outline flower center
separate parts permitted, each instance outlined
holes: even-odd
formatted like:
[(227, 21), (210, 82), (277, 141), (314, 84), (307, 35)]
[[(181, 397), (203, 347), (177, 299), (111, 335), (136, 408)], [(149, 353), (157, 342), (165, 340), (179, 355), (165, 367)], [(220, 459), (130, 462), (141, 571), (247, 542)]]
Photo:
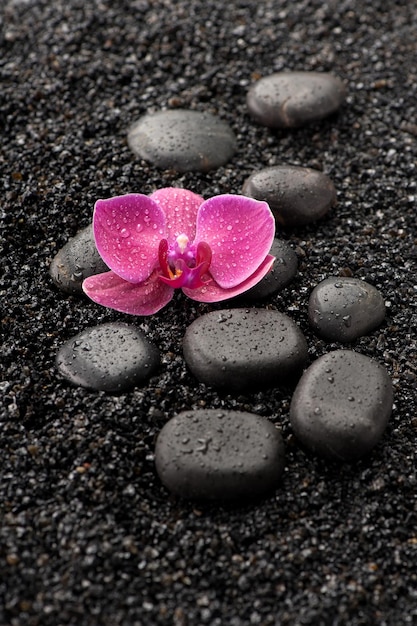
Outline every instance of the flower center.
[(173, 246), (169, 247), (167, 258), (169, 268), (173, 274), (173, 276), (178, 276), (183, 272), (182, 263), (178, 264), (179, 259), (183, 261), (187, 267), (191, 268), (195, 267), (196, 261), (196, 253), (195, 246), (190, 246), (189, 239), (186, 234), (180, 234), (177, 238)]
[(162, 281), (174, 288), (178, 288), (185, 287), (191, 289), (195, 289), (204, 285), (207, 280), (203, 281), (202, 278), (208, 271), (211, 261), (212, 254), (209, 245), (204, 242), (200, 242), (197, 244), (190, 244), (188, 236), (184, 234), (180, 234), (174, 243), (169, 245), (167, 239), (162, 239), (159, 246), (159, 262), (161, 270), (159, 277)]

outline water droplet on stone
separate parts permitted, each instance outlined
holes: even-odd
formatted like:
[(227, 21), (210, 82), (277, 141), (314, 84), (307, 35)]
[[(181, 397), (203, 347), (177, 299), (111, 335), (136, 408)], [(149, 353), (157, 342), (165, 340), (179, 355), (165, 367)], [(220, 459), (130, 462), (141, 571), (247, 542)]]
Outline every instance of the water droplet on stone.
[(349, 315), (343, 317), (343, 321), (344, 325), (348, 328), (351, 326), (352, 320), (351, 316)]
[(70, 280), (75, 282), (79, 281), (83, 279), (83, 272), (81, 271), (76, 271), (72, 273), (70, 277)]

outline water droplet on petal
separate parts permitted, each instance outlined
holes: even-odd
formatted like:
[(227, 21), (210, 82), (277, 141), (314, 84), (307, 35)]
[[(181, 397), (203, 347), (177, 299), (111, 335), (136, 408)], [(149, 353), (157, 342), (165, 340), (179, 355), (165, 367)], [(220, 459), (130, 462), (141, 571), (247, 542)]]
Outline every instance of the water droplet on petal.
[(130, 231), (128, 229), (124, 228), (123, 227), (120, 233), (121, 237), (126, 238), (130, 237)]

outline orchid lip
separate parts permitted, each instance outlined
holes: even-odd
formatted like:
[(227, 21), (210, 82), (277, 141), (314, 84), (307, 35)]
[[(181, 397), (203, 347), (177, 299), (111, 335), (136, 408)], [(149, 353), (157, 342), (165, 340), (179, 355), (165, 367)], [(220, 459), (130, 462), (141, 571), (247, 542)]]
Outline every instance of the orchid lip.
[(196, 289), (206, 284), (208, 279), (203, 280), (203, 276), (208, 272), (210, 266), (212, 253), (209, 245), (204, 242), (199, 242), (197, 246), (189, 245), (188, 236), (181, 234), (177, 239), (173, 246), (169, 246), (167, 239), (162, 239), (159, 245), (159, 262), (162, 274), (158, 277), (161, 281), (174, 288), (180, 288), (185, 287), (189, 289)]

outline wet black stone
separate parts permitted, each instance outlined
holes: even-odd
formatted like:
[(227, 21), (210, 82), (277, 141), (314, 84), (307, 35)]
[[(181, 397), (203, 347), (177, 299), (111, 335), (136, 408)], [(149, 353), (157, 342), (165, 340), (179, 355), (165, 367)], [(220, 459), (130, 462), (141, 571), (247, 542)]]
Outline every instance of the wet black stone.
[(120, 323), (109, 323), (87, 329), (61, 346), (57, 355), (56, 364), (60, 373), (73, 384), (91, 389), (112, 392), (121, 392), (142, 384), (155, 372), (159, 365), (160, 359), (158, 348), (147, 340), (141, 330), (131, 325)]
[(140, 157), (152, 163), (159, 168), (176, 170), (180, 172), (197, 171), (205, 172), (223, 165), (229, 161), (235, 152), (236, 148), (236, 141), (234, 133), (227, 123), (211, 114), (192, 110), (174, 109), (145, 115), (132, 126), (128, 134), (128, 143), (133, 152)]
[(375, 287), (360, 279), (344, 277), (329, 277), (316, 286), (309, 298), (308, 313), (310, 324), (320, 336), (330, 341), (349, 342), (372, 331), (380, 325), (385, 317), (385, 304), (382, 295)]
[(56, 286), (64, 292), (73, 294), (82, 293), (82, 281), (89, 276), (105, 272), (109, 269), (100, 256), (96, 248), (93, 235), (92, 226), (90, 225), (81, 231), (67, 242), (64, 247), (60, 249), (53, 259), (50, 266), (50, 275)]
[(157, 472), (162, 482), (170, 491), (184, 498), (213, 501), (232, 501), (253, 499), (266, 495), (278, 486), (284, 467), (284, 446), (281, 434), (268, 419), (246, 412), (212, 410), (185, 411), (170, 420), (162, 429), (156, 442), (155, 461)]
[(325, 457), (343, 461), (353, 461), (368, 454), (381, 439), (392, 411), (393, 397), (392, 383), (384, 367), (380, 364), (366, 356), (349, 350), (337, 350), (324, 355), (312, 363), (300, 379), (292, 398), (290, 410), (291, 425), (298, 439), (311, 451)]
[(275, 166), (254, 172), (244, 183), (242, 193), (247, 196), (268, 202), (277, 222), (284, 226), (299, 226), (313, 222), (323, 217), (336, 202), (336, 191), (333, 183), (328, 176), (321, 172), (313, 169), (295, 166)]
[(256, 285), (246, 292), (242, 294), (242, 298), (251, 301), (262, 299), (270, 296), (278, 292), (291, 282), (297, 273), (298, 263), (297, 255), (287, 242), (275, 238), (270, 251), (270, 254), (276, 257), (272, 270)]
[(285, 385), (300, 373), (307, 360), (307, 346), (306, 341), (300, 329), (289, 317), (275, 310), (253, 309), (229, 309), (209, 313), (198, 318), (187, 328), (183, 343), (184, 357), (191, 371), (203, 383), (230, 391), (240, 391)]
[(285, 128), (298, 127), (323, 118), (338, 110), (345, 99), (346, 91), (344, 84), (338, 77), (327, 73), (302, 71), (298, 72), (282, 72), (263, 77), (249, 89), (247, 96), (247, 105), (251, 114), (256, 121), (271, 128)]

